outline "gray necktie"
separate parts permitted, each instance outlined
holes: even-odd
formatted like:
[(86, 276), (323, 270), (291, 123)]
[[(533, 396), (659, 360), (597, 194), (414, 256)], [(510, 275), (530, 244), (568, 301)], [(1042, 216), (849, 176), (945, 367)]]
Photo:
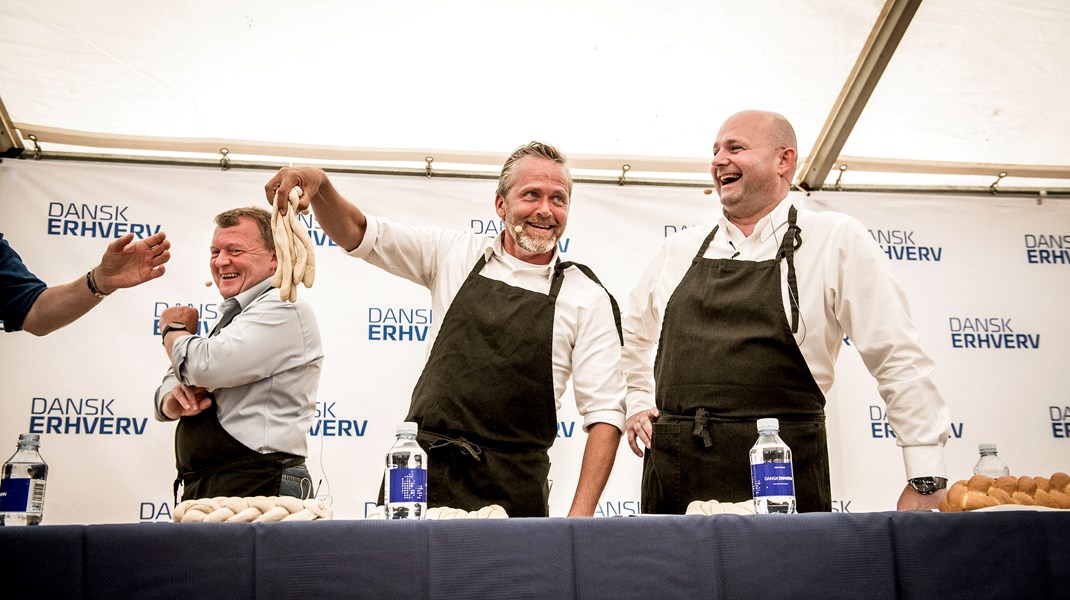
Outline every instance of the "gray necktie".
[(240, 305), (236, 298), (230, 298), (225, 300), (223, 306), (223, 314), (213, 329), (209, 336), (214, 336), (222, 329), (227, 326), (240, 311), (241, 309)]

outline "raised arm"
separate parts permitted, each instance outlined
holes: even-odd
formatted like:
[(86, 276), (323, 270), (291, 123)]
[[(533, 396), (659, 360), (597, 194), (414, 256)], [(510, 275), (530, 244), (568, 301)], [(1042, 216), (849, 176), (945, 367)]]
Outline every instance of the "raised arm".
[(170, 258), (169, 243), (164, 232), (160, 232), (143, 240), (132, 243), (133, 234), (128, 234), (109, 244), (99, 264), (95, 266), (86, 274), (69, 283), (48, 288), (38, 296), (23, 322), (23, 329), (37, 336), (46, 335), (75, 321), (101, 302), (102, 298), (118, 289), (132, 287), (161, 276), (166, 272), (164, 265)]
[[(280, 198), (287, 198), (292, 188), (296, 186), (301, 187), (302, 195), (298, 205), (299, 211), (311, 207), (320, 226), (334, 242), (347, 251), (355, 249), (363, 240), (367, 225), (367, 220), (361, 210), (339, 194), (322, 169), (311, 167), (281, 168), (265, 186), (265, 191), (268, 202), (273, 205), (277, 193)], [(280, 213), (286, 214), (288, 206), (287, 202), (281, 202)]]

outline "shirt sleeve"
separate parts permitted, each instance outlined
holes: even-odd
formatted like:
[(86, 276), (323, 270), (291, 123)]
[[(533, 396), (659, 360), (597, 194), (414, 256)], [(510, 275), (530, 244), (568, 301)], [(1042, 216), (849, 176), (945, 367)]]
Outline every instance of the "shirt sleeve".
[[(572, 355), (572, 371), (573, 391), (578, 412), (583, 419), (583, 428), (586, 432), (593, 424), (603, 422), (613, 425), (623, 432), (625, 420), (625, 384), (621, 368), (621, 343), (608, 293), (596, 284), (596, 293), (590, 302), (582, 304), (579, 311), (576, 342)], [(574, 273), (575, 277), (586, 277), (579, 273)]]
[(657, 300), (659, 281), (665, 270), (669, 251), (667, 242), (662, 245), (648, 264), (629, 296), (628, 309), (622, 320), (622, 326), (625, 342), (622, 354), (622, 366), (627, 385), (626, 407), (628, 416), (655, 407), (655, 384), (653, 370), (654, 354), (661, 332), (663, 316)]
[(428, 288), (432, 286), (437, 276), (441, 259), (452, 248), (463, 240), (463, 233), (445, 229), (397, 223), (368, 215), (367, 220), (367, 229), (361, 245), (346, 254), (361, 259), (390, 273)]
[(163, 414), (162, 409), (162, 401), (165, 396), (180, 383), (175, 376), (174, 371), (172, 367), (168, 367), (168, 369), (161, 384), (156, 390), (154, 402), (154, 417), (156, 421), (166, 422), (175, 421), (178, 419), (172, 419)]
[(847, 219), (839, 229), (840, 249), (829, 268), (837, 291), (831, 301), (836, 318), (855, 346), (868, 370), (878, 383), (878, 391), (886, 404), (889, 424), (896, 433), (896, 442), (903, 450), (907, 478), (930, 476), (946, 476), (943, 448), (950, 431), (950, 412), (933, 381), (934, 363), (921, 347), (919, 333), (912, 321), (906, 295), (894, 278), (889, 261), (859, 221)]
[(47, 284), (30, 272), (18, 254), (0, 234), (0, 318), (4, 330), (9, 332), (21, 330), (26, 316), (37, 299), (47, 288)]
[(304, 365), (307, 361), (302, 343), (289, 343), (288, 340), (305, 340), (296, 306), (268, 294), (255, 300), (234, 318), (232, 322), (212, 337), (184, 336), (175, 342), (172, 352), (172, 366), (178, 381), (186, 385), (203, 387), (211, 391), (221, 388), (232, 388), (267, 378), (276, 373)]

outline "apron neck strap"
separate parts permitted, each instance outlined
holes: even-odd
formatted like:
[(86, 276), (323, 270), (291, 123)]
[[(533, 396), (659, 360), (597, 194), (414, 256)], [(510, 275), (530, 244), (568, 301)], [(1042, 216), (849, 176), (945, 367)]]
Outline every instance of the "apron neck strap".
[(789, 301), (792, 313), (792, 334), (797, 333), (799, 326), (799, 293), (793, 257), (796, 250), (801, 247), (802, 242), (801, 229), (797, 224), (797, 210), (793, 204), (789, 208), (787, 229), (777, 253), (777, 260), (786, 260), (788, 269), (787, 278), (789, 289)]
[(700, 246), (692, 262), (693, 264), (697, 264), (703, 257), (709, 245), (715, 237), (719, 229), (719, 224), (714, 226), (711, 231)]
[(568, 268), (574, 266), (603, 289), (609, 297), (611, 304), (615, 323), (621, 345), (624, 344), (622, 331), (620, 310), (617, 302), (614, 297), (604, 286), (590, 268), (582, 264), (569, 261), (563, 262), (559, 261), (555, 264), (553, 278), (551, 286), (550, 295), (551, 301), (555, 302), (564, 278), (564, 271)]

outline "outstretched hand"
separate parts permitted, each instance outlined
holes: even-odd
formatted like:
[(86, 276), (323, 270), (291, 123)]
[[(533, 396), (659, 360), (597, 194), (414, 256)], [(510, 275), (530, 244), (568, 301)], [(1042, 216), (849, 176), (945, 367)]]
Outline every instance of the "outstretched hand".
[(118, 289), (132, 287), (164, 275), (165, 270), (164, 263), (168, 262), (171, 256), (169, 250), (170, 244), (164, 232), (160, 232), (145, 239), (132, 243), (134, 235), (129, 233), (109, 244), (98, 266), (94, 268), (94, 280), (99, 290), (106, 295)]

